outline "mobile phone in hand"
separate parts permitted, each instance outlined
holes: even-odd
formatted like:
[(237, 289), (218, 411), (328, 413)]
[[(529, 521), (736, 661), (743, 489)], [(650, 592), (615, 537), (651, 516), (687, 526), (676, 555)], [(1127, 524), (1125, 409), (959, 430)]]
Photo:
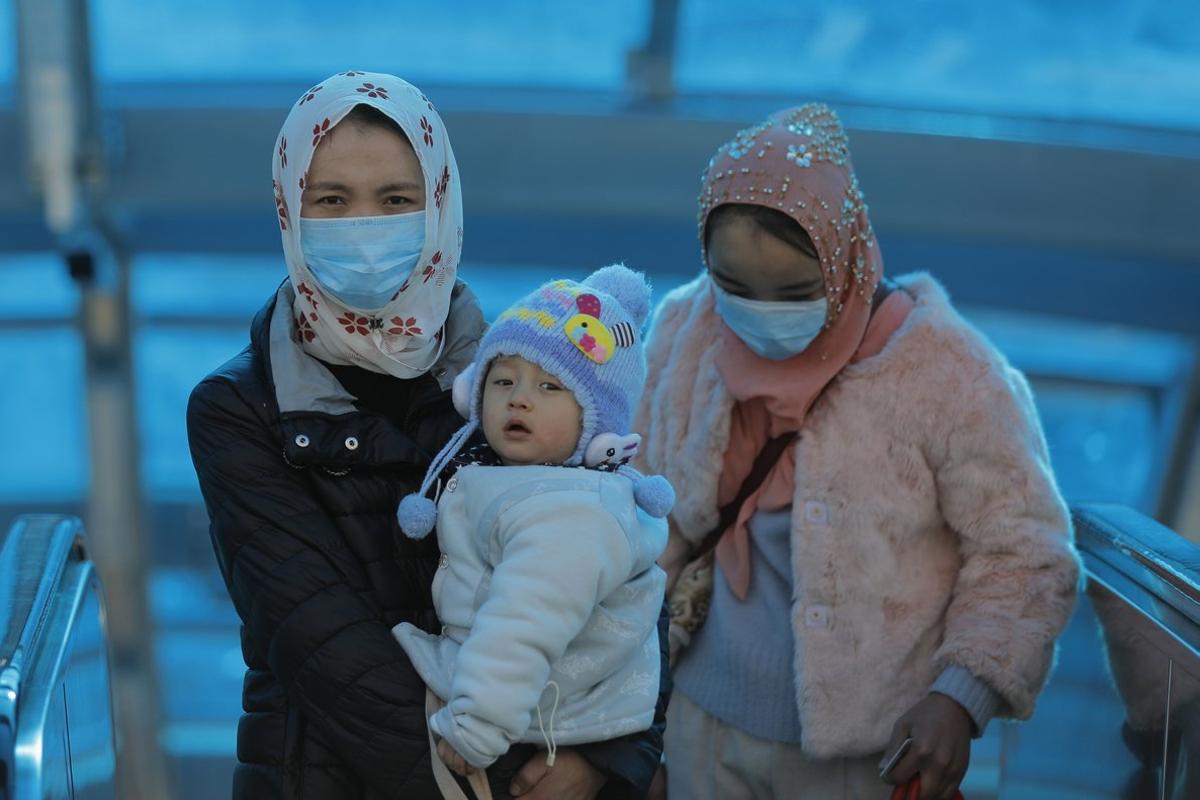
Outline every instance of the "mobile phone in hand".
[(907, 737), (901, 743), (893, 755), (889, 758), (880, 771), (880, 778), (886, 780), (887, 778), (903, 758), (911, 746), (913, 741), (911, 737)]

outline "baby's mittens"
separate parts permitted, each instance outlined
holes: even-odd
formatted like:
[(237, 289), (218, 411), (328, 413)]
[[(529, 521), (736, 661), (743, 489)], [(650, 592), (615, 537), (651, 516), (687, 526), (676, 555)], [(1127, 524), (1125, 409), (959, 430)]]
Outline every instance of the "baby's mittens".
[[(429, 718), (429, 725), (434, 734), (445, 740), (474, 767), (485, 769), (507, 750), (507, 743), (497, 752), (485, 752), (488, 748), (485, 742), (473, 741), (479, 737), (474, 736), (460, 724), (458, 719), (451, 711), (450, 706), (445, 706)], [(472, 720), (477, 724), (492, 728), (495, 734), (500, 735), (499, 730), (480, 720)]]

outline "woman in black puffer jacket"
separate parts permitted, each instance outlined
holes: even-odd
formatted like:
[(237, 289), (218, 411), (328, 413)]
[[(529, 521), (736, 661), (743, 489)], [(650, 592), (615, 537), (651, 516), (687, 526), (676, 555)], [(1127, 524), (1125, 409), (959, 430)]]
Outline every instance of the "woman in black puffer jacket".
[[(460, 187), (456, 165), (439, 116), (421, 92), (394, 76), (349, 72), (332, 77), (304, 94), (293, 108), (277, 144), (274, 170), (276, 198), (289, 276), (252, 322), (250, 346), (195, 387), (188, 408), (188, 433), (220, 568), (242, 623), (242, 650), (247, 665), (233, 791), (234, 798), (436, 798), (424, 714), (425, 688), (389, 629), (404, 620), (432, 633), (439, 629), (429, 589), (440, 559), (435, 536), (416, 542), (400, 534), (394, 513), (400, 498), (416, 489), (433, 456), (461, 424), (449, 397), (453, 379), (471, 360), (485, 325), (476, 298), (456, 277), (462, 235)], [(495, 797), (508, 797), (514, 784), (523, 798), (637, 798), (645, 795), (661, 753), (667, 691), (665, 657), (656, 725), (646, 732), (560, 752), (550, 773), (530, 745), (516, 745), (488, 771)]]

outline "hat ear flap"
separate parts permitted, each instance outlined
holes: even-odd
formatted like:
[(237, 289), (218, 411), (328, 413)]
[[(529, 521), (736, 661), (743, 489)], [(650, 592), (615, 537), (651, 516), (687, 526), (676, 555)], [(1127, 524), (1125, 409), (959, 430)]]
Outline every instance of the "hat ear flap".
[(477, 369), (476, 363), (472, 362), (466, 369), (455, 378), (452, 388), (452, 402), (457, 412), (465, 419), (470, 419), (472, 415), (472, 397)]

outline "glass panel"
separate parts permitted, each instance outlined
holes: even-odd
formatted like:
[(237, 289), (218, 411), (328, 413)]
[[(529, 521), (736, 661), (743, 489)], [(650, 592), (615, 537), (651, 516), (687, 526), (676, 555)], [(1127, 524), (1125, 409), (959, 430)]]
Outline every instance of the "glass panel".
[(0, 503), (28, 504), (81, 498), (84, 493), (88, 471), (83, 385), (83, 358), (82, 347), (74, 330), (64, 327), (0, 327), (0, 361), (9, 375), (17, 377), (0, 394), (0, 428), (6, 456), (0, 460)]
[(131, 301), (139, 316), (188, 318), (193, 317), (244, 318), (243, 334), (247, 332), (253, 316), (272, 295), (287, 274), (281, 249), (278, 255), (251, 256), (201, 254), (150, 254), (138, 257), (134, 263), (131, 280)]
[(79, 290), (70, 277), (66, 266), (61, 258), (54, 255), (41, 253), (29, 255), (6, 254), (0, 257), (0, 319), (24, 319), (69, 318), (76, 312), (79, 304)]
[(1102, 501), (1139, 507), (1143, 501), (1155, 459), (1163, 455), (1155, 451), (1160, 440), (1155, 399), (1150, 391), (1134, 387), (1113, 386), (1047, 379), (1035, 379), (1032, 386), (1050, 450), (1052, 464), (1061, 490), (1068, 501)]
[(150, 328), (141, 330), (135, 342), (138, 420), (142, 451), (142, 482), (150, 498), (157, 501), (198, 498), (199, 492), (188, 446), (185, 418), (189, 393), (207, 374), (237, 354), (248, 342), (247, 326), (222, 326), (218, 327), (190, 327)]
[(506, 3), (502, 14), (491, 0), (454, 0), (450, 2), (387, 4), (350, 0), (335, 4), (313, 0), (297, 0), (283, 5), (220, 0), (202, 3), (173, 0), (93, 0), (93, 13), (98, 73), (103, 81), (277, 80), (312, 81), (349, 68), (397, 73), (418, 83), (459, 83), (616, 88), (623, 84), (626, 51), (643, 40), (649, 10), (645, 0), (616, 0), (604, 3), (564, 3), (553, 0), (518, 0)]
[[(131, 302), (141, 323), (135, 329), (134, 350), (139, 430), (142, 450), (142, 482), (153, 502), (199, 498), (187, 442), (185, 417), (188, 397), (193, 387), (210, 372), (235, 355), (247, 344), (250, 321), (286, 275), (281, 257), (182, 255), (140, 257), (134, 262), (131, 280)], [(164, 319), (186, 321), (182, 324), (159, 324)]]
[(67, 699), (67, 718), (69, 727), (70, 765), (74, 800), (108, 800), (115, 797), (114, 777), (116, 765), (110, 699), (110, 685), (98, 580), (93, 577), (88, 583), (72, 632), (64, 689)]
[[(1089, 579), (1087, 593), (1103, 635), (1103, 663), (1107, 664), (1106, 672), (1123, 703), (1119, 731), (1123, 752), (1113, 752), (1113, 761), (1104, 760), (1106, 767), (1100, 767), (1101, 758), (1088, 768), (1091, 774), (1098, 772), (1120, 790), (1119, 798), (1156, 797), (1162, 775), (1164, 742), (1168, 748), (1167, 768), (1168, 798), (1196, 797), (1200, 722), (1200, 665), (1196, 652), (1173, 637), (1137, 609), (1098, 582)], [(1088, 746), (1098, 729), (1089, 728)]]
[[(1173, 663), (1170, 678), (1170, 699), (1168, 704), (1170, 709), (1169, 734), (1166, 739), (1167, 753), (1166, 765), (1167, 797), (1173, 800), (1200, 797), (1200, 665), (1193, 661), (1177, 661)], [(1156, 753), (1161, 754), (1162, 738)]]
[(812, 3), (780, 3), (773, 0), (741, 0), (734, 12), (721, 0), (685, 0), (682, 5), (677, 72), (678, 85), (685, 91), (781, 92), (800, 98), (814, 96), (899, 107), (1114, 121), (1193, 129), (1200, 128), (1200, 4), (1178, 0), (1063, 2), (1059, 0), (1015, 0), (1006, 3), (890, 2), (876, 0)]
[(0, 43), (4, 43), (0, 48), (0, 105), (3, 105), (7, 89), (5, 85), (15, 81), (16, 65), (16, 49), (14, 9), (15, 2), (0, 2)]
[(50, 702), (46, 712), (45, 724), (40, 736), (40, 750), (37, 754), (40, 764), (40, 785), (36, 791), (36, 796), (42, 800), (73, 800), (69, 770), (69, 752), (66, 699), (64, 687), (60, 684), (52, 688)]
[(1081, 322), (1065, 318), (972, 308), (964, 312), (1013, 363), (1028, 375), (1050, 450), (1052, 464), (1062, 492), (1070, 502), (1097, 501), (1125, 504), (1150, 513), (1155, 510), (1142, 508), (1156, 478), (1155, 467), (1166, 456), (1159, 451), (1166, 437), (1161, 406), (1164, 397), (1176, 388), (1192, 358), (1192, 343), (1183, 337), (1135, 328)]

